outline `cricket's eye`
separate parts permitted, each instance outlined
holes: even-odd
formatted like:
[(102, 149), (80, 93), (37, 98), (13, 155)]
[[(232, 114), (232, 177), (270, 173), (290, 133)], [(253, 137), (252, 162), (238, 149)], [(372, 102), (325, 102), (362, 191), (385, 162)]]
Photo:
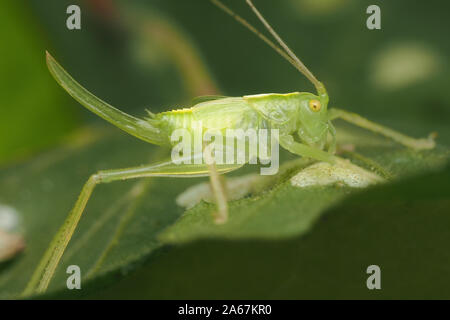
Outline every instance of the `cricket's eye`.
[(316, 112), (320, 111), (321, 107), (321, 104), (319, 100), (316, 100), (314, 99), (309, 101), (309, 106), (312, 111)]

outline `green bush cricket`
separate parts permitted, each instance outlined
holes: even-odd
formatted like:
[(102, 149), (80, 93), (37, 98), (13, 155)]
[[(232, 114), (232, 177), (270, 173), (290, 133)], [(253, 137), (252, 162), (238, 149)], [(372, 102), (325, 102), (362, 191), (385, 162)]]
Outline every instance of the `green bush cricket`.
[[(328, 109), (329, 98), (325, 87), (308, 69), (289, 48), (264, 18), (250, 0), (245, 1), (278, 43), (278, 46), (218, 0), (210, 1), (231, 16), (270, 46), (305, 76), (316, 88), (317, 94), (305, 92), (296, 92), (284, 94), (264, 94), (239, 97), (206, 97), (189, 108), (153, 114), (149, 112), (149, 118), (140, 119), (127, 114), (113, 107), (89, 92), (78, 83), (47, 52), (47, 65), (55, 80), (77, 101), (91, 111), (131, 135), (150, 143), (162, 146), (172, 147), (171, 133), (178, 128), (191, 129), (191, 121), (201, 121), (208, 129), (228, 129), (270, 128), (279, 130), (279, 144), (285, 149), (296, 155), (330, 163), (334, 163), (338, 158), (334, 155), (336, 147), (335, 130), (331, 121), (338, 118), (390, 138), (403, 145), (417, 150), (433, 148), (435, 144), (432, 137), (425, 139), (415, 139), (370, 121), (356, 114), (337, 109)], [(90, 177), (84, 186), (75, 205), (63, 225), (53, 239), (35, 271), (23, 294), (27, 295), (33, 292), (41, 293), (45, 291), (74, 232), (89, 199), (96, 185), (121, 180), (146, 177), (190, 177), (209, 176), (217, 205), (216, 222), (225, 222), (228, 214), (227, 199), (224, 186), (218, 175), (239, 169), (243, 164), (189, 164), (177, 165), (171, 160), (156, 164), (124, 169), (100, 171)], [(331, 143), (327, 144), (328, 135), (332, 136)]]

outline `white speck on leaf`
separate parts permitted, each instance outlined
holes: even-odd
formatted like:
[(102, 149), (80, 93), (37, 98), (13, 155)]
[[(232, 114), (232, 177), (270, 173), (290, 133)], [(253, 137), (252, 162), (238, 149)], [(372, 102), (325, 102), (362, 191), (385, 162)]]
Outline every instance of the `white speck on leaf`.
[(373, 173), (355, 165), (348, 161), (344, 160), (338, 160), (334, 165), (324, 162), (316, 163), (304, 169), (291, 178), (291, 185), (301, 188), (316, 186), (321, 186), (337, 184), (343, 184), (349, 187), (358, 188), (363, 188), (384, 181), (384, 179)]
[(23, 236), (18, 232), (20, 229), (20, 217), (18, 211), (14, 208), (10, 206), (0, 204), (0, 262), (8, 260), (15, 256), (18, 253), (23, 250), (25, 246)]
[(12, 231), (16, 231), (19, 229), (20, 223), (20, 217), (18, 211), (14, 208), (10, 206), (0, 204), (0, 230), (8, 231), (8, 232)]

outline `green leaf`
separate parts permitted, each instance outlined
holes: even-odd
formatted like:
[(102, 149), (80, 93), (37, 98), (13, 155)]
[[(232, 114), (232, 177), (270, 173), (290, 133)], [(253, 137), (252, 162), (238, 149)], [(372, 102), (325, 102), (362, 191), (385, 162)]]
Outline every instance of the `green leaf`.
[[(103, 136), (100, 142), (89, 138), (84, 145), (72, 148), (69, 140), (68, 146), (39, 156), (31, 162), (11, 168), (1, 173), (0, 203), (9, 205), (17, 210), (22, 217), (27, 246), (23, 254), (2, 268), (0, 275), (0, 298), (16, 296), (23, 290), (45, 249), (67, 215), (85, 181), (93, 173), (100, 169), (125, 167), (133, 163), (138, 164), (154, 161), (160, 151), (155, 147), (123, 134), (111, 135), (94, 130), (94, 134)], [(173, 201), (175, 195), (189, 185), (189, 180), (181, 180), (176, 187), (171, 180), (152, 179), (143, 182), (135, 181), (100, 186), (89, 203), (84, 216), (71, 242), (54, 279), (50, 286), (50, 290), (61, 287), (65, 282), (65, 270), (68, 265), (76, 264), (80, 266), (85, 277), (95, 267), (104, 252), (112, 245), (112, 250), (98, 271), (94, 273), (94, 277), (112, 270), (125, 269), (133, 262), (153, 251), (159, 244), (155, 239), (156, 234), (178, 217), (182, 211)], [(131, 219), (117, 240), (119, 223), (127, 217)]]
[[(278, 241), (251, 240), (233, 241), (214, 239), (193, 242), (177, 247), (161, 258), (145, 265), (136, 272), (112, 286), (86, 297), (101, 299), (271, 299), (446, 299), (450, 294), (450, 253), (448, 246), (450, 235), (448, 228), (450, 221), (450, 166), (446, 170), (411, 178), (388, 185), (381, 185), (350, 197), (344, 202), (323, 214), (308, 234)], [(379, 266), (381, 271), (381, 290), (367, 290), (366, 283), (368, 276), (367, 267), (374, 264)]]
[[(202, 179), (177, 179), (157, 178), (100, 185), (89, 202), (87, 208), (49, 287), (49, 293), (67, 293), (65, 286), (67, 275), (64, 270), (70, 265), (78, 265), (82, 269), (84, 293), (103, 284), (113, 282), (147, 261), (159, 261), (174, 243), (188, 243), (198, 239), (225, 239), (244, 242), (253, 239), (271, 239), (276, 242), (299, 236), (310, 230), (314, 223), (325, 210), (336, 205), (349, 195), (354, 193), (353, 189), (336, 185), (301, 189), (292, 186), (288, 179), (299, 170), (292, 166), (277, 178), (273, 177), (254, 190), (252, 196), (232, 202), (229, 222), (221, 226), (214, 225), (212, 221), (213, 205), (202, 202), (182, 215), (183, 211), (175, 202), (176, 197), (190, 186), (206, 180)], [(0, 174), (0, 203), (13, 207), (22, 215), (27, 245), (25, 252), (0, 268), (0, 298), (17, 297), (24, 288), (51, 239), (67, 215), (87, 177), (98, 170), (125, 167), (153, 162), (167, 156), (168, 151), (145, 143), (116, 131), (105, 131), (96, 129), (86, 136), (91, 138), (74, 144), (69, 140), (67, 146), (42, 155), (28, 163), (10, 168)], [(347, 129), (341, 129), (342, 142), (358, 142), (357, 151), (372, 158), (381, 167), (393, 174), (406, 175), (441, 167), (448, 160), (449, 150), (443, 147), (419, 153), (387, 143), (385, 139), (363, 134)], [(254, 165), (237, 172), (238, 176), (253, 170)]]
[[(289, 170), (280, 183), (252, 197), (233, 202), (231, 206), (230, 221), (224, 225), (215, 225), (208, 217), (207, 212), (213, 211), (213, 206), (204, 202), (188, 211), (172, 226), (163, 232), (160, 237), (162, 241), (170, 243), (181, 243), (207, 237), (215, 238), (219, 237), (237, 239), (245, 239), (257, 237), (267, 239), (279, 239), (284, 237), (298, 235), (308, 230), (317, 217), (327, 209), (337, 203), (356, 189), (334, 185), (305, 188), (294, 187), (288, 180), (299, 168), (295, 171)], [(354, 144), (359, 154), (349, 153), (354, 162), (385, 177), (398, 177), (411, 175), (421, 171), (434, 169), (442, 167), (449, 160), (449, 153), (448, 149), (440, 147), (434, 150), (422, 152), (418, 152), (393, 145), (384, 139), (353, 128), (341, 127), (339, 140), (341, 144)]]

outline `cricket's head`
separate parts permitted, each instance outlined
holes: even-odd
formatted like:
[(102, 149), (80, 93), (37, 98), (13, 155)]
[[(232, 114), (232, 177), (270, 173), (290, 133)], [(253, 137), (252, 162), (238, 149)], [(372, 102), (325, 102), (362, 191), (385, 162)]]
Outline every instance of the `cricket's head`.
[(299, 97), (297, 132), (299, 137), (302, 142), (310, 146), (322, 149), (325, 145), (329, 129), (328, 122), (327, 108), (328, 102), (328, 96), (325, 91), (324, 93), (317, 95), (310, 93), (301, 93)]

